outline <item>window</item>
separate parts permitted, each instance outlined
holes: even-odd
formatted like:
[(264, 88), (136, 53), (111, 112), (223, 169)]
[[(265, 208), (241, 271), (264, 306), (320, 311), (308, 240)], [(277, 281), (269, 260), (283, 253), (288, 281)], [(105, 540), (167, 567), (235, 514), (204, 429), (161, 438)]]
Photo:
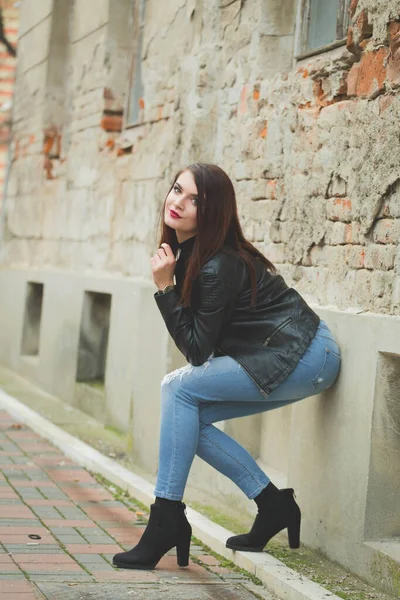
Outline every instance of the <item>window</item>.
[(347, 30), (349, 23), (349, 8), (350, 0), (300, 0), (301, 29), (297, 55), (298, 59), (317, 54), (344, 44), (347, 36)]
[(111, 298), (111, 294), (92, 292), (86, 291), (83, 304), (81, 323), (76, 380), (79, 382), (89, 382), (93, 384), (103, 384), (105, 379), (107, 351), (110, 324)]
[(39, 356), (39, 351), (40, 331), (41, 323), (43, 296), (44, 287), (42, 283), (28, 282), (26, 292), (24, 321), (21, 354), (28, 356)]
[(140, 120), (140, 114), (144, 107), (143, 100), (144, 88), (142, 78), (142, 59), (143, 37), (145, 0), (133, 0), (134, 4), (133, 9), (133, 37), (134, 41), (133, 54), (127, 110), (126, 126), (132, 126), (138, 124)]
[(376, 372), (374, 406), (372, 415), (371, 444), (365, 526), (365, 540), (394, 540), (393, 548), (399, 552), (400, 512), (400, 504), (398, 500), (400, 493), (400, 407), (399, 398), (400, 376), (400, 355), (388, 353), (379, 352)]

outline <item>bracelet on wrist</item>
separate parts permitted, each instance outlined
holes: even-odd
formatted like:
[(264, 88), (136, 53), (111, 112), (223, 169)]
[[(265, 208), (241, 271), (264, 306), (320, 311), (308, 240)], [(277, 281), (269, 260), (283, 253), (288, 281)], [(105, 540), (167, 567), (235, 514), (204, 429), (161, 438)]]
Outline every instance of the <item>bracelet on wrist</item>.
[(155, 295), (163, 295), (169, 292), (175, 288), (175, 286), (173, 285), (168, 285), (162, 289), (158, 290)]

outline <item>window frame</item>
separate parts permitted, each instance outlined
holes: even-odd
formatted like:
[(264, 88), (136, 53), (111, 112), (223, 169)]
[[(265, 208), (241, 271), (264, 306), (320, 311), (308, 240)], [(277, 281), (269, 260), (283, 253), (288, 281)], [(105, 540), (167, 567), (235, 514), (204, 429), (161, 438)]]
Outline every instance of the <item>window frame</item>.
[(143, 33), (145, 21), (144, 17), (146, 0), (132, 0), (132, 18), (133, 32), (132, 37), (133, 41), (131, 49), (131, 62), (129, 72), (129, 85), (128, 92), (126, 95), (126, 108), (124, 112), (125, 116), (123, 127), (123, 129), (128, 129), (142, 125), (143, 123), (139, 116), (136, 120), (130, 120), (130, 110), (132, 94), (134, 93), (136, 82), (136, 70), (138, 58), (138, 53), (142, 53), (143, 49)]
[(298, 32), (295, 59), (300, 60), (320, 54), (339, 47), (345, 45), (347, 40), (347, 32), (350, 21), (349, 9), (351, 0), (339, 0), (336, 29), (336, 33), (337, 39), (331, 43), (323, 45), (313, 49), (307, 49), (311, 9), (311, 0), (299, 0), (298, 11)]

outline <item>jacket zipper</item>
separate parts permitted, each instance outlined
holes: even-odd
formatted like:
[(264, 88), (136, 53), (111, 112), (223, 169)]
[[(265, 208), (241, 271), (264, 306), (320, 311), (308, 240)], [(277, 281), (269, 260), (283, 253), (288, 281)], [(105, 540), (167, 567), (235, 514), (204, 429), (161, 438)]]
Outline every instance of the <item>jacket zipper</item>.
[(278, 327), (274, 330), (270, 336), (264, 341), (263, 346), (267, 346), (271, 340), (273, 336), (277, 333), (290, 322), (292, 321), (292, 316), (285, 321)]
[[(267, 399), (269, 395), (261, 386), (261, 384), (255, 376), (248, 369), (238, 357), (233, 358), (238, 362), (239, 362), (242, 367), (248, 374), (255, 383), (259, 386), (259, 390)], [(218, 348), (215, 348), (221, 352), (223, 351)]]

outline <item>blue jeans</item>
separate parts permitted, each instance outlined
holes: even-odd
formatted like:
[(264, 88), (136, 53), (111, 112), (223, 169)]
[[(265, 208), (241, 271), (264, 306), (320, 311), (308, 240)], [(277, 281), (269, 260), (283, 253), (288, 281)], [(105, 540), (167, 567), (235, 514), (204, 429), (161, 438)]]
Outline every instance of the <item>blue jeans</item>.
[(237, 361), (227, 356), (215, 358), (211, 356), (205, 364), (195, 367), (188, 365), (165, 376), (161, 388), (161, 426), (158, 474), (155, 491), (156, 496), (173, 500), (181, 500), (195, 454), (236, 483), (249, 499), (253, 499), (266, 487), (270, 480), (243, 446), (212, 424), (219, 421), (262, 413), (320, 393), (329, 388), (335, 382), (340, 366), (340, 351), (326, 323), (321, 321), (315, 336), (294, 370), (267, 398), (260, 392), (259, 388)]

